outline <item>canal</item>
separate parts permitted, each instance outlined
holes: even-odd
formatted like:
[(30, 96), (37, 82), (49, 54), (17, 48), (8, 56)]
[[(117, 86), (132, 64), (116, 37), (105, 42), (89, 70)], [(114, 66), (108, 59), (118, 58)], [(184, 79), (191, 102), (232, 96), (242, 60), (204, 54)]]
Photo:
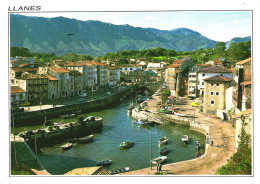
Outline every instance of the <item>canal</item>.
[[(194, 131), (190, 131), (188, 126), (176, 124), (172, 124), (167, 126), (159, 125), (145, 127), (134, 124), (132, 118), (128, 116), (127, 111), (129, 107), (130, 103), (121, 103), (119, 105), (109, 109), (99, 111), (81, 115), (85, 117), (90, 116), (88, 115), (103, 117), (103, 132), (95, 135), (94, 143), (84, 144), (76, 144), (69, 150), (63, 151), (60, 147), (62, 144), (55, 145), (51, 147), (42, 148), (40, 153), (37, 156), (39, 160), (48, 172), (54, 175), (58, 175), (63, 174), (71, 170), (76, 168), (96, 166), (96, 162), (109, 159), (112, 160), (112, 165), (106, 168), (109, 170), (118, 169), (124, 167), (130, 167), (130, 170), (135, 170), (145, 168), (150, 166), (150, 159), (155, 158), (159, 156), (159, 150), (167, 146), (170, 150), (166, 164), (187, 160), (195, 158), (196, 154), (198, 151), (194, 146), (196, 139), (202, 144), (201, 152), (205, 152), (205, 136)], [(120, 149), (119, 144), (124, 141), (132, 141), (136, 144), (129, 149), (123, 150)], [(166, 136), (169, 140), (168, 145), (160, 147), (158, 144), (158, 139)], [(186, 133), (191, 139), (190, 143), (186, 145), (182, 143), (181, 138)], [(20, 127), (15, 130), (20, 131), (39, 128), (39, 126), (33, 127)], [(53, 119), (49, 121), (57, 122), (62, 120), (61, 119)], [(70, 122), (76, 119), (66, 119), (65, 121)], [(151, 149), (150, 138), (152, 138), (152, 154)]]

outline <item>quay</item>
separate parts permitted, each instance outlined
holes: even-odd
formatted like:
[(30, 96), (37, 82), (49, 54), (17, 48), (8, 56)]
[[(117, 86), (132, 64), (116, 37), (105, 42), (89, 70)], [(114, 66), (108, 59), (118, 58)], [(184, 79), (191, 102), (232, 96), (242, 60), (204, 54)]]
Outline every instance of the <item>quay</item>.
[[(206, 144), (205, 153), (202, 157), (190, 160), (174, 163), (163, 165), (162, 170), (163, 174), (170, 175), (214, 175), (218, 168), (225, 164), (230, 157), (235, 153), (235, 131), (231, 124), (223, 121), (219, 119), (213, 118), (200, 113), (198, 108), (191, 107), (191, 100), (186, 100), (187, 104), (182, 106), (182, 108), (186, 108), (188, 110), (184, 113), (195, 114), (196, 118), (195, 120), (192, 118), (179, 117), (179, 119), (173, 115), (159, 115), (156, 111), (158, 105), (156, 103), (160, 101), (159, 96), (153, 95), (153, 99), (149, 99), (146, 101), (147, 105), (144, 109), (149, 109), (150, 112), (148, 113), (144, 111), (133, 111), (133, 118), (143, 118), (155, 121), (158, 123), (164, 122), (160, 124), (166, 124), (165, 120), (188, 125), (191, 130), (198, 131), (206, 136)], [(128, 172), (119, 175), (153, 175), (157, 172), (155, 166), (151, 171), (150, 167), (142, 169)], [(214, 144), (210, 145), (210, 140), (213, 140)]]

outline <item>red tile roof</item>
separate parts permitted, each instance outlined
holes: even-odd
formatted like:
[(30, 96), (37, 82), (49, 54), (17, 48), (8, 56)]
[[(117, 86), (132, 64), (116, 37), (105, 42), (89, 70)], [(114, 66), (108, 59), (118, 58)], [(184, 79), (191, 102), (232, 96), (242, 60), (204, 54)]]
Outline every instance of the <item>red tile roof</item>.
[(240, 84), (242, 85), (249, 85), (253, 82), (251, 81), (245, 81)]
[(48, 79), (48, 77), (40, 75), (29, 73), (25, 73), (21, 76), (23, 77), (17, 77), (17, 79), (25, 79), (23, 80), (30, 79)]
[(168, 68), (176, 68), (181, 66), (177, 64), (176, 64), (171, 64), (166, 67)]
[(62, 67), (52, 66), (54, 67), (49, 67), (50, 69), (57, 73), (69, 73), (69, 70), (66, 69)]
[(28, 63), (24, 63), (26, 64), (22, 64), (17, 67), (23, 67), (28, 65)]
[(243, 111), (238, 114), (237, 114), (233, 117), (235, 118), (239, 117), (243, 115), (250, 114), (252, 113), (251, 109), (246, 109), (248, 110)]
[(45, 75), (50, 79), (48, 80), (54, 81), (58, 80), (58, 79), (52, 76), (48, 75)]
[(218, 75), (216, 76), (210, 77), (202, 80), (207, 81), (211, 81), (226, 82), (231, 82), (232, 80), (232, 79)]
[(251, 61), (251, 56), (250, 58), (240, 61), (235, 64), (239, 65), (242, 65), (246, 63)]
[(17, 67), (13, 67), (10, 69), (16, 72), (35, 72), (39, 69), (37, 68), (29, 68)]
[(172, 63), (175, 64), (179, 64), (184, 62), (185, 61), (187, 60), (185, 59), (177, 59), (179, 60), (176, 60)]
[(27, 92), (18, 86), (11, 86), (11, 94), (18, 93), (24, 93)]
[(209, 66), (211, 67), (204, 68), (200, 70), (198, 70), (198, 73), (202, 72), (205, 73), (231, 73), (233, 72), (228, 69), (224, 67), (220, 66)]

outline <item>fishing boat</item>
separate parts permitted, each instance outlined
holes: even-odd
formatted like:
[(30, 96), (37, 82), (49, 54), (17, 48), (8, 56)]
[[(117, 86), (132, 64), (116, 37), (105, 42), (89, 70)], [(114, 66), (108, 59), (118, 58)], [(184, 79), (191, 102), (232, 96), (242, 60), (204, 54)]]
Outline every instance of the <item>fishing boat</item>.
[(168, 156), (160, 156), (152, 160), (151, 161), (152, 164), (163, 163), (166, 161), (167, 157)]
[(74, 143), (78, 141), (78, 138), (70, 138), (72, 139), (68, 139), (67, 142), (72, 143)]
[(200, 149), (201, 145), (198, 140), (197, 142), (196, 140), (195, 145), (195, 147), (198, 149)]
[(102, 121), (102, 118), (100, 117), (89, 116), (82, 121), (84, 122), (95, 122)]
[(127, 172), (131, 169), (128, 167), (124, 167), (122, 168), (110, 171), (108, 171), (109, 173), (113, 175), (113, 174), (117, 174)]
[(75, 117), (77, 115), (75, 114), (67, 114), (65, 115), (61, 115), (61, 117), (66, 119)]
[(77, 142), (81, 144), (86, 144), (94, 141), (93, 140), (94, 135), (89, 135), (89, 136), (82, 138), (78, 139), (78, 141)]
[(160, 150), (160, 154), (163, 155), (164, 155), (168, 154), (170, 150), (168, 148), (164, 148)]
[(61, 146), (61, 147), (63, 150), (67, 150), (71, 148), (72, 148), (72, 143), (68, 143), (66, 144)]
[(159, 144), (167, 144), (168, 142), (168, 138), (166, 137), (164, 137), (158, 140)]
[(133, 146), (134, 144), (134, 142), (123, 142), (120, 144), (120, 148), (128, 149), (129, 148)]
[(112, 160), (105, 160), (103, 161), (97, 162), (96, 165), (99, 166), (109, 166), (111, 164)]
[(174, 113), (175, 115), (183, 117), (190, 117), (192, 115), (188, 114), (185, 114), (178, 112), (179, 113), (175, 112)]
[(150, 125), (151, 123), (151, 122), (145, 119), (139, 119), (133, 122), (136, 124), (141, 125)]
[(201, 153), (200, 151), (198, 154), (197, 152), (196, 158), (202, 157), (203, 155), (202, 151)]
[(182, 138), (182, 142), (186, 144), (189, 143), (189, 139), (188, 135), (183, 135)]

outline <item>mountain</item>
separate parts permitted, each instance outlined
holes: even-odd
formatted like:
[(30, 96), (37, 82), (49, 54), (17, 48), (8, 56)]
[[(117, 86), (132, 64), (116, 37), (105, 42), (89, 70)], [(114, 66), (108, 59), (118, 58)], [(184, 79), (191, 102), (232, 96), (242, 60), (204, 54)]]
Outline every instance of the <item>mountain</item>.
[(236, 37), (227, 42), (226, 43), (226, 48), (228, 49), (230, 47), (231, 43), (237, 43), (242, 42), (251, 41), (251, 36), (247, 36), (249, 37)]
[(32, 52), (46, 53), (53, 52), (60, 55), (72, 52), (79, 54), (85, 54), (93, 56), (103, 55), (109, 52), (115, 52), (119, 50), (139, 50), (151, 48), (162, 47), (168, 49), (173, 49), (177, 51), (188, 51), (197, 50), (201, 48), (205, 48), (214, 47), (216, 41), (211, 40), (192, 30), (185, 28), (180, 28), (167, 31), (151, 28), (134, 27), (129, 25), (116, 25), (99, 21), (83, 21), (61, 17), (52, 18), (34, 17), (10, 14), (10, 46), (26, 47)]

